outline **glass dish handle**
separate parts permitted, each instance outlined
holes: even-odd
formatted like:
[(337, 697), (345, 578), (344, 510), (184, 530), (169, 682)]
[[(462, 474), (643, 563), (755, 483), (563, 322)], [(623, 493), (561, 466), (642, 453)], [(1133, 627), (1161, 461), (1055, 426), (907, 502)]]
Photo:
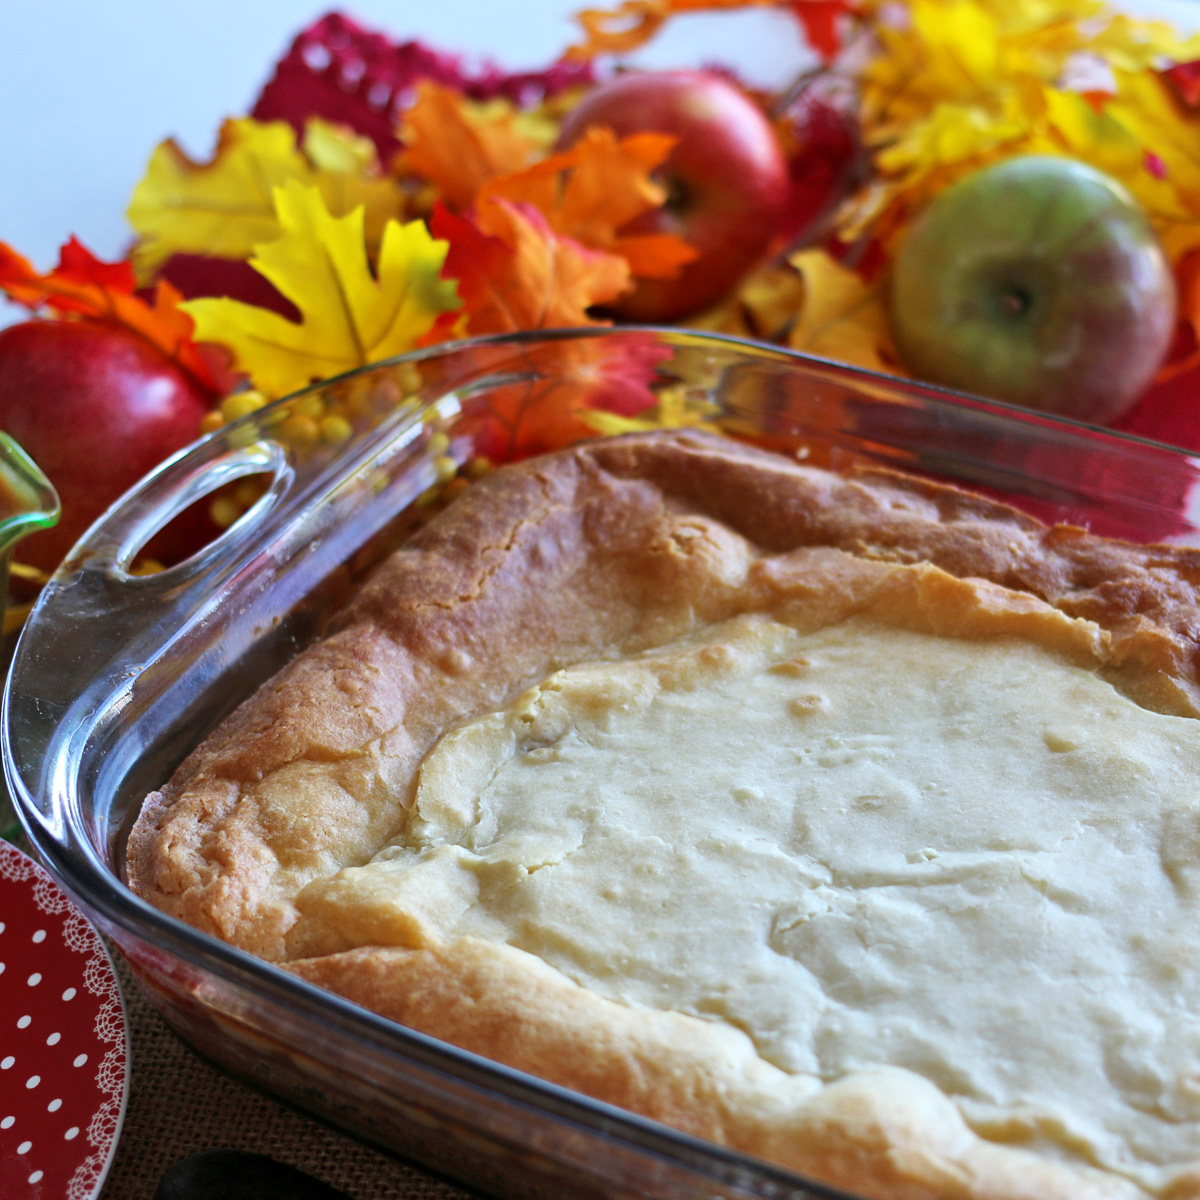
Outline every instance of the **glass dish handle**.
[[(102, 724), (116, 731), (112, 766), (138, 756), (139, 747), (124, 744), (119, 729), (137, 713), (146, 739), (175, 736), (165, 725), (185, 727), (214, 688), (237, 698), (276, 670), (315, 632), (322, 615), (347, 593), (351, 573), (340, 569), (350, 557), (438, 481), (428, 450), (446, 394), (437, 388), (427, 401), (381, 415), (335, 446), (289, 444), (277, 435), (303, 392), (225, 427), (159, 466), (93, 524), (43, 590), (15, 650), (21, 690), (5, 687), (8, 786), (21, 790), (51, 821), (58, 818), (40, 801), (54, 792), (46, 764), (77, 761), (75, 741)], [(133, 574), (134, 558), (156, 533), (218, 489), (250, 475), (262, 479), (266, 490), (231, 526), (188, 559), (154, 574)], [(169, 673), (146, 670), (164, 657), (172, 663)], [(44, 607), (54, 612), (53, 622), (40, 617)], [(220, 637), (212, 637), (213, 622), (220, 622)]]
[[(242, 550), (266, 510), (286, 493), (295, 476), (283, 446), (256, 435), (248, 444), (230, 444), (229, 431), (222, 430), (203, 443), (184, 449), (151, 472), (94, 523), (62, 565), (53, 583), (60, 584), (65, 576), (99, 572), (118, 580), (137, 580), (137, 586), (144, 591), (169, 590), (175, 595)], [(185, 560), (162, 571), (132, 576), (129, 568), (152, 537), (193, 506), (212, 496), (218, 489), (243, 477), (270, 473), (274, 482), (262, 499), (230, 527)]]
[[(23, 685), (16, 693), (8, 683), (3, 699), (16, 774), (9, 773), (9, 787), (33, 796), (46, 794), (43, 764), (53, 759), (57, 742), (71, 739), (97, 709), (128, 702), (142, 669), (183, 621), (203, 619), (203, 612), (270, 540), (268, 513), (288, 497), (296, 486), (296, 472), (284, 447), (264, 436), (261, 426), (227, 428), (166, 461), (100, 517), (83, 536), (43, 590), (18, 641), (14, 657), (21, 665)], [(249, 475), (271, 475), (271, 482), (262, 498), (233, 525), (186, 560), (155, 574), (133, 575), (130, 569), (136, 556), (154, 534), (223, 485)], [(53, 606), (54, 622), (38, 618), (41, 610)]]

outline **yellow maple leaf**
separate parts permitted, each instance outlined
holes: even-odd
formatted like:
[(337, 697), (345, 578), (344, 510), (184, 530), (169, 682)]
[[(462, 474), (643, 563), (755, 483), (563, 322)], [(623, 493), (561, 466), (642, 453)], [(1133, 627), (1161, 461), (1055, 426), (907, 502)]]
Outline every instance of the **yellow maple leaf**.
[(1166, 62), (1186, 62), (1200, 57), (1200, 33), (1183, 38), (1168, 22), (1142, 19), (1125, 14), (1115, 14), (1089, 41), (1088, 50), (1102, 57), (1115, 69), (1129, 72), (1156, 69)]
[(374, 147), (370, 141), (316, 118), (307, 123), (303, 145), (298, 145), (294, 129), (284, 122), (263, 123), (248, 118), (228, 120), (223, 124), (213, 158), (205, 164), (191, 160), (172, 139), (161, 143), (155, 150), (142, 180), (137, 185), (127, 215), (140, 239), (133, 258), (140, 277), (147, 278), (174, 253), (189, 253), (241, 260), (280, 233), (275, 214), (274, 190), (291, 180), (319, 188), (331, 212), (340, 216), (363, 206), (369, 244), (375, 246), (386, 222), (403, 214), (404, 196), (393, 180), (381, 176)]
[(804, 278), (804, 298), (788, 340), (790, 348), (885, 373), (901, 374), (892, 344), (889, 320), (882, 285), (867, 285), (856, 273), (840, 265), (824, 251), (818, 249), (802, 251), (789, 260)]
[(274, 191), (274, 211), (281, 235), (256, 249), (250, 263), (301, 311), (302, 321), (296, 323), (270, 311), (227, 298), (194, 300), (181, 305), (196, 322), (196, 340), (219, 343), (232, 353), (237, 369), (247, 373), (256, 388), (271, 396), (283, 395), (308, 383), (411, 350), (441, 314), (459, 307), (455, 282), (439, 278), (448, 245), (432, 238), (422, 221), (388, 223), (383, 232), (376, 270), (373, 274), (366, 250), (362, 208), (340, 218), (331, 214), (319, 190), (292, 180)]
[(392, 177), (383, 171), (376, 148), (371, 139), (319, 118), (311, 118), (305, 123), (302, 150), (315, 171), (313, 182), (319, 189), (331, 213), (341, 217), (360, 207), (364, 209), (364, 226), (368, 247), (372, 257), (376, 254), (383, 231), (389, 221), (403, 220), (405, 213), (405, 196)]
[[(1098, 108), (1078, 94), (1046, 88), (1046, 137), (1043, 143), (1033, 143), (1032, 152), (1064, 154), (1086, 162), (1124, 184), (1148, 215), (1172, 262), (1200, 243), (1200, 154), (1195, 145), (1200, 126), (1179, 116), (1166, 96), (1163, 84), (1156, 77), (1141, 73), (1127, 77), (1131, 84)], [(1162, 170), (1157, 173), (1149, 168), (1147, 150), (1151, 145)], [(1167, 102), (1160, 108), (1154, 103), (1155, 99)]]

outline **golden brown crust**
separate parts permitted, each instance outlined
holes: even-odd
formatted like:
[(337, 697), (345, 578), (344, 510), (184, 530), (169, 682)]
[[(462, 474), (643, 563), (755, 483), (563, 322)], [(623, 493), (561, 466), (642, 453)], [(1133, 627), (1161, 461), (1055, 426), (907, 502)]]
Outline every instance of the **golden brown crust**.
[(672, 1013), (630, 1009), (601, 999), (521, 950), (467, 938), (430, 950), (364, 949), (289, 964), (294, 973), (406, 1025), (556, 1083), (657, 1119), (690, 1133), (774, 1161), (856, 1194), (897, 1200), (1002, 1197), (1006, 1200), (1128, 1200), (1143, 1193), (1125, 1180), (1049, 1162), (1019, 1150), (993, 1147), (970, 1132), (952, 1103), (932, 1085), (907, 1071), (880, 1067), (823, 1087), (810, 1077), (787, 1074), (758, 1057), (749, 1038), (732, 1028)]
[[(502, 705), (531, 683), (572, 662), (644, 649), (742, 612), (802, 613), (809, 624), (875, 608), (917, 627), (935, 609), (940, 632), (956, 621), (1016, 629), (1025, 618), (1013, 591), (1076, 619), (1055, 649), (1088, 660), (1143, 706), (1184, 715), (1200, 714), (1196, 621), (1200, 558), (1196, 551), (1108, 542), (1071, 527), (1053, 528), (980, 497), (889, 472), (830, 473), (706, 435), (684, 432), (604, 440), (497, 473), (474, 487), (387, 563), (340, 617), (336, 631), (247, 701), (147, 802), (128, 843), (128, 878), (133, 889), (170, 913), (268, 959), (287, 962), (306, 950), (288, 943), (302, 889), (347, 867), (364, 863), (402, 830), (420, 761), (443, 731)], [(869, 1194), (884, 1197), (1123, 1197), (1143, 1194), (1125, 1181), (981, 1142), (933, 1086), (897, 1070), (823, 1087), (765, 1064), (736, 1031), (675, 1014), (630, 1010), (594, 996), (521, 951), (461, 939), (446, 946), (409, 950), (366, 946), (289, 963), (290, 970), (412, 1026), (603, 1099)], [(994, 606), (989, 583), (1011, 590)]]

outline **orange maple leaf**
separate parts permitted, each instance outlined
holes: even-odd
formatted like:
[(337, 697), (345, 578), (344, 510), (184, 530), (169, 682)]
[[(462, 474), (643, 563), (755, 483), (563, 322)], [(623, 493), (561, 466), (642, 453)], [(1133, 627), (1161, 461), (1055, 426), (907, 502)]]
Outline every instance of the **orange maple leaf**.
[(677, 277), (680, 268), (698, 255), (682, 238), (672, 234), (621, 235), (620, 230), (666, 201), (666, 190), (652, 179), (650, 173), (664, 162), (678, 139), (670, 135), (648, 132), (620, 139), (608, 128), (590, 128), (573, 147), (516, 173), (492, 180), (483, 187), (479, 197), (528, 204), (540, 211), (555, 231), (593, 249), (612, 251), (626, 259), (634, 276), (667, 279)]
[(681, 13), (738, 9), (756, 7), (784, 7), (791, 11), (800, 22), (810, 45), (828, 62), (837, 52), (841, 43), (839, 25), (841, 16), (853, 10), (853, 0), (625, 0), (612, 9), (587, 9), (576, 15), (586, 34), (584, 42), (569, 49), (564, 57), (568, 60), (587, 60), (600, 53), (621, 54), (637, 49), (649, 41), (670, 18)]
[[(483, 198), (472, 214), (459, 217), (439, 202), (430, 221), (432, 234), (450, 243), (443, 274), (456, 279), (464, 305), (466, 333), (485, 334), (598, 324), (587, 310), (612, 300), (629, 286), (630, 272), (624, 257), (590, 249), (554, 231), (536, 208), (496, 198)], [(481, 453), (498, 462), (565, 445), (594, 433), (578, 414), (585, 408), (600, 405), (622, 411), (638, 411), (654, 402), (644, 382), (663, 353), (655, 342), (631, 363), (604, 357), (591, 342), (568, 341), (526, 348), (516, 356), (516, 373), (528, 378), (495, 387), (471, 404), (469, 413)]]
[(630, 269), (624, 257), (591, 249), (555, 232), (537, 209), (499, 199), (487, 199), (471, 215), (457, 216), (439, 201), (429, 225), (434, 236), (450, 242), (442, 275), (458, 280), (470, 334), (496, 333), (593, 324), (587, 309), (613, 300), (629, 287)]
[(215, 396), (225, 390), (211, 361), (192, 339), (194, 326), (191, 318), (178, 307), (183, 296), (164, 280), (156, 285), (151, 304), (137, 294), (133, 266), (127, 259), (109, 264), (97, 258), (73, 236), (61, 249), (58, 266), (46, 274), (39, 273), (26, 258), (0, 241), (0, 289), (11, 299), (35, 312), (45, 308), (60, 316), (102, 321), (125, 327), (147, 340)]
[(494, 178), (522, 170), (536, 158), (541, 147), (518, 129), (515, 113), (507, 112), (489, 119), (456, 90), (425, 81), (417, 85), (417, 99), (407, 111), (401, 132), (406, 148), (397, 161), (399, 171), (418, 175), (436, 189), (440, 197), (455, 210), (464, 210), (472, 204), (481, 188)]

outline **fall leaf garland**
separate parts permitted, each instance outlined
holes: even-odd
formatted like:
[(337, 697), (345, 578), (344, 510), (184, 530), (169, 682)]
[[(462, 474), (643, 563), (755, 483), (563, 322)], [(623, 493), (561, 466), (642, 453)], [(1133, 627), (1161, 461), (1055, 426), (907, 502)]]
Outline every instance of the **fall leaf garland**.
[(587, 9), (577, 14), (586, 39), (568, 50), (566, 57), (569, 61), (587, 60), (599, 54), (617, 54), (630, 52), (650, 41), (672, 17), (688, 13), (729, 10), (751, 7), (778, 7), (790, 10), (806, 33), (808, 42), (828, 61), (836, 54), (841, 44), (839, 20), (855, 7), (850, 0), (792, 0), (782, 3), (777, 0), (625, 0), (613, 9)]

